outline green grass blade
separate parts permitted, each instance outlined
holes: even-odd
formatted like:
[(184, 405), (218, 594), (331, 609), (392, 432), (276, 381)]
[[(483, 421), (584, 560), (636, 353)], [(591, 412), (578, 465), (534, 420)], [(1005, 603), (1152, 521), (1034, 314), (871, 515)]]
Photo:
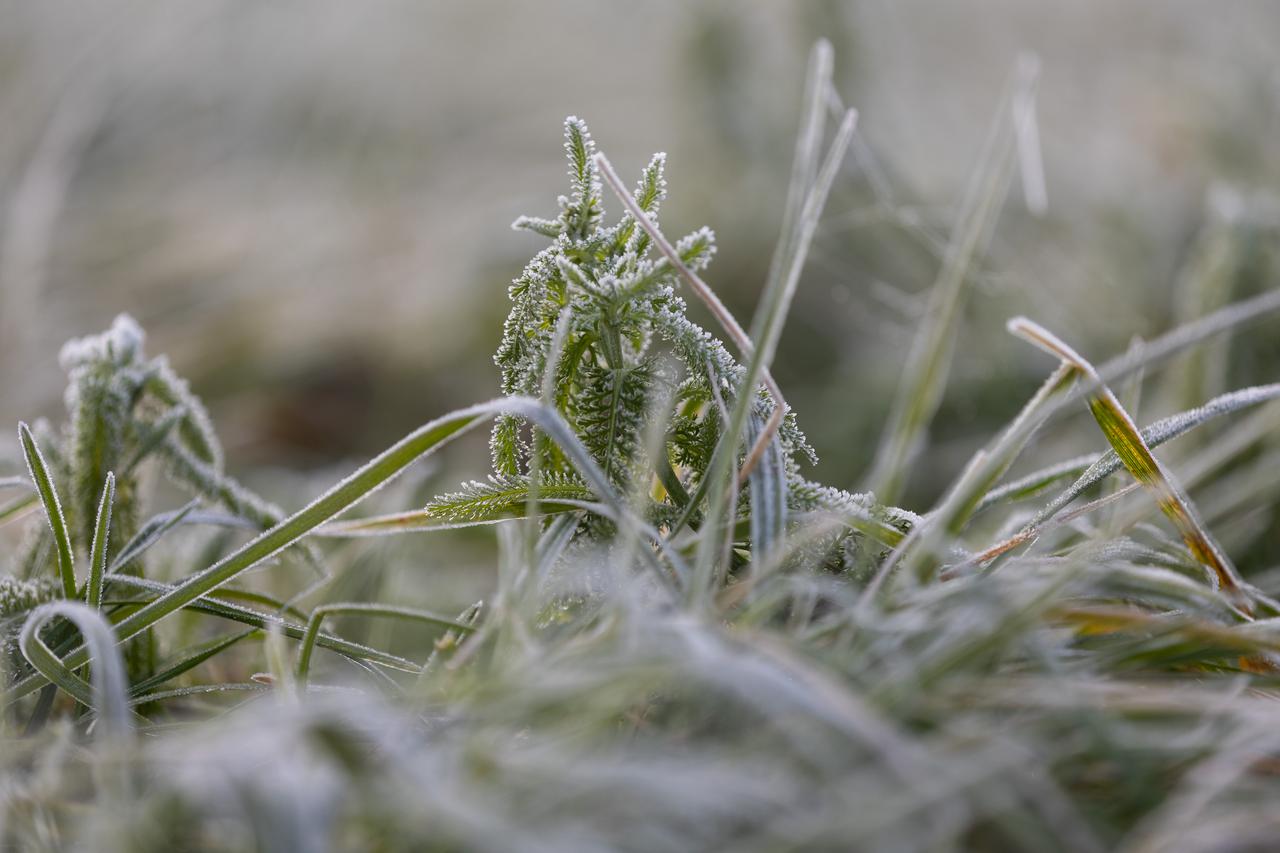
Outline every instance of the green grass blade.
[(218, 693), (237, 692), (265, 693), (272, 689), (268, 686), (257, 682), (231, 682), (226, 683), (195, 685), (154, 692), (132, 697), (129, 702), (130, 706), (147, 705), (172, 699), (184, 698)]
[(195, 499), (176, 510), (159, 514), (149, 519), (125, 545), (111, 562), (106, 571), (109, 575), (120, 571), (162, 538), (165, 533), (185, 520), (200, 504), (199, 499)]
[[(831, 86), (834, 60), (832, 46), (826, 39), (819, 39), (811, 49), (803, 99), (801, 130), (798, 135), (786, 202), (783, 213), (781, 235), (788, 239), (794, 232), (810, 188), (813, 184), (818, 163), (827, 107), (827, 95)], [(787, 253), (784, 239), (780, 239), (771, 262), (770, 279), (781, 278)]]
[(108, 472), (99, 504), (95, 525), (90, 557), (89, 574), (86, 586), (86, 602), (94, 610), (100, 609), (103, 589), (103, 580), (107, 566), (107, 554), (111, 514), (115, 493), (115, 478), (113, 472)]
[(36, 486), (52, 531), (56, 547), (59, 571), (65, 599), (75, 599), (77, 586), (69, 531), (56, 488), (48, 471), (46, 463), (35, 439), (26, 423), (19, 423), (19, 436), (32, 481)]
[[(721, 442), (724, 448), (736, 448), (744, 433), (748, 417), (754, 407), (754, 390), (767, 370), (777, 345), (789, 306), (830, 189), (847, 152), (856, 123), (856, 112), (847, 111), (806, 199), (802, 213), (795, 225), (796, 234), (783, 237), (792, 247), (778, 277), (768, 283), (753, 321), (753, 331), (757, 332), (757, 344), (751, 351), (744, 377), (736, 395)], [(695, 599), (702, 600), (710, 593), (716, 557), (720, 550), (719, 537), (729, 498), (741, 484), (727, 476), (736, 453), (718, 451), (705, 478), (709, 481), (705, 533), (698, 550), (698, 573), (691, 591)], [(780, 401), (771, 418), (771, 422), (782, 416)]]
[(186, 649), (161, 664), (155, 674), (132, 685), (130, 689), (130, 696), (134, 699), (183, 674), (224, 651), (237, 643), (258, 633), (259, 628), (250, 628), (242, 631), (213, 639)]
[[(206, 597), (187, 605), (188, 609), (264, 630), (275, 625), (286, 638), (301, 640), (305, 635), (306, 627), (304, 622), (291, 622), (274, 613), (267, 613), (231, 603), (232, 590), (218, 590), (218, 598)], [(404, 658), (330, 634), (321, 633), (316, 640), (317, 645), (330, 649), (355, 661), (367, 661), (398, 670), (411, 673), (418, 672), (418, 665)], [(173, 590), (175, 586), (132, 576), (118, 575), (107, 577), (108, 586), (123, 586), (163, 594)]]

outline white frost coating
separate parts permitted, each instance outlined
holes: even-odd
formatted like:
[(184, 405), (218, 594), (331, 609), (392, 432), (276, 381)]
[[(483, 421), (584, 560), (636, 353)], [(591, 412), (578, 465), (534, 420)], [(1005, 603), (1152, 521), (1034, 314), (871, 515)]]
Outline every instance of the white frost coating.
[(102, 333), (69, 340), (60, 350), (59, 359), (60, 366), (67, 372), (80, 365), (99, 360), (109, 360), (124, 366), (141, 358), (146, 336), (144, 330), (130, 315), (122, 313), (115, 318), (110, 329)]

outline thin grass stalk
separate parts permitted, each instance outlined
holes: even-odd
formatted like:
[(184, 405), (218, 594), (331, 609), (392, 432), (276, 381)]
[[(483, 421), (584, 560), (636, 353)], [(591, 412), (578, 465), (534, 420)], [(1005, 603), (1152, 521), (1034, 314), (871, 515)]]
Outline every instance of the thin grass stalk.
[(1035, 70), (1019, 65), (1007, 86), (965, 196), (957, 224), (930, 295), (926, 313), (913, 342), (870, 477), (871, 488), (881, 502), (891, 505), (899, 501), (928, 429), (940, 403), (949, 372), (946, 355), (951, 349), (970, 267), (998, 215), (1012, 172), (1015, 135), (1007, 125), (1014, 94), (1034, 83)]
[(115, 478), (113, 473), (108, 472), (99, 504), (95, 525), (90, 557), (89, 574), (86, 584), (86, 601), (88, 606), (96, 610), (100, 609), (103, 589), (103, 581), (107, 568), (107, 556), (112, 506), (115, 494)]

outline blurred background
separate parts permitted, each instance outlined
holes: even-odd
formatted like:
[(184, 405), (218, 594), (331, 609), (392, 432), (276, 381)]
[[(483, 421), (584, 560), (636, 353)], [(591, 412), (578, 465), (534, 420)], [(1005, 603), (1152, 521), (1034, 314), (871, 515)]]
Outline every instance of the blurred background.
[[(835, 44), (839, 90), (861, 112), (858, 141), (835, 187), (774, 371), (824, 462), (820, 479), (845, 488), (862, 486), (927, 291), (1011, 70), (1024, 50), (1040, 57), (1037, 114), (1049, 206), (1044, 216), (1031, 216), (1016, 183), (973, 279), (930, 459), (910, 486), (908, 506), (925, 507), (971, 453), (1017, 410), (1052, 365), (1002, 332), (1007, 316), (1028, 313), (1100, 361), (1206, 307), (1181, 284), (1214, 233), (1235, 241), (1223, 302), (1273, 285), (1280, 140), (1280, 6), (1272, 2), (908, 2), (893, 0), (586, 2), (99, 2), (0, 2), (0, 423), (61, 412), (60, 344), (68, 337), (102, 330), (119, 311), (131, 312), (209, 405), (234, 471), (262, 470), (254, 485), (291, 507), (297, 477), (330, 478), (430, 418), (497, 393), (491, 357), (507, 310), (506, 286), (543, 241), (507, 228), (518, 214), (552, 215), (565, 183), (560, 122), (577, 113), (629, 181), (655, 149), (670, 153), (664, 228), (675, 236), (707, 223), (719, 233), (720, 253), (707, 275), (745, 324), (762, 283), (782, 211), (808, 47), (821, 35)], [(438, 461), (424, 491), (486, 473), (483, 435)], [(1252, 339), (1246, 381), (1276, 381), (1275, 325)]]

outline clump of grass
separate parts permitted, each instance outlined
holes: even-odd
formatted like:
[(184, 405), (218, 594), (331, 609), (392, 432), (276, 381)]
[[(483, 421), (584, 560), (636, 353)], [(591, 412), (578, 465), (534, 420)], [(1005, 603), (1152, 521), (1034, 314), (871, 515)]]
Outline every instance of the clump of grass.
[[(163, 361), (144, 357), (141, 333), (128, 319), (67, 349), (69, 426), (19, 428), (27, 471), (0, 481), (15, 497), (0, 510), (0, 524), (27, 518), (31, 536), (0, 585), (0, 629), (9, 642), (0, 784), (0, 838), (19, 849), (222, 850), (580, 849), (1157, 850), (1265, 849), (1272, 841), (1280, 708), (1272, 696), (1280, 654), (1280, 605), (1228, 556), (1190, 495), (1193, 482), (1230, 484), (1228, 507), (1273, 508), (1275, 490), (1231, 465), (1275, 466), (1276, 385), (1231, 392), (1142, 429), (1107, 385), (1280, 312), (1274, 291), (1197, 318), (1098, 368), (1038, 325), (1017, 320), (1011, 328), (1060, 360), (1016, 417), (975, 456), (936, 506), (919, 513), (810, 480), (811, 451), (768, 368), (823, 204), (854, 128), (844, 111), (824, 153), (826, 109), (832, 102), (829, 47), (814, 52), (784, 228), (750, 333), (726, 312), (702, 276), (714, 248), (708, 229), (671, 243), (655, 219), (667, 191), (659, 154), (628, 194), (579, 119), (565, 122), (571, 189), (555, 218), (516, 221), (551, 240), (516, 280), (497, 358), (505, 395), (423, 425), (291, 515), (270, 508), (225, 474), (219, 445), (199, 402)], [(391, 601), (341, 600), (330, 581), (361, 566), (331, 540), (493, 524), (501, 544), (497, 586), (490, 601), (450, 615)], [(1010, 149), (990, 160), (942, 273), (873, 477), (897, 496), (925, 442), (964, 279), (1012, 163)], [(421, 458), (488, 424), (493, 473), (420, 508), (341, 517)], [(1032, 462), (1033, 473), (1009, 476), (1036, 434), (1077, 403), (1094, 411), (1098, 455)], [(1179, 474), (1155, 456), (1155, 447), (1253, 405), (1257, 418)], [(251, 539), (213, 538), (206, 560), (170, 575), (147, 557), (207, 526), (250, 529)], [(350, 639), (353, 618), (419, 626), (434, 633), (410, 654)], [(253, 581), (283, 553), (323, 571), (284, 600), (266, 594)], [(194, 502), (145, 517), (143, 471), (162, 465)], [(685, 316), (684, 290), (711, 306), (729, 344)], [(998, 132), (1026, 138), (1024, 87)], [(606, 226), (606, 183), (628, 212)], [(1032, 501), (1074, 479), (1037, 511)]]

